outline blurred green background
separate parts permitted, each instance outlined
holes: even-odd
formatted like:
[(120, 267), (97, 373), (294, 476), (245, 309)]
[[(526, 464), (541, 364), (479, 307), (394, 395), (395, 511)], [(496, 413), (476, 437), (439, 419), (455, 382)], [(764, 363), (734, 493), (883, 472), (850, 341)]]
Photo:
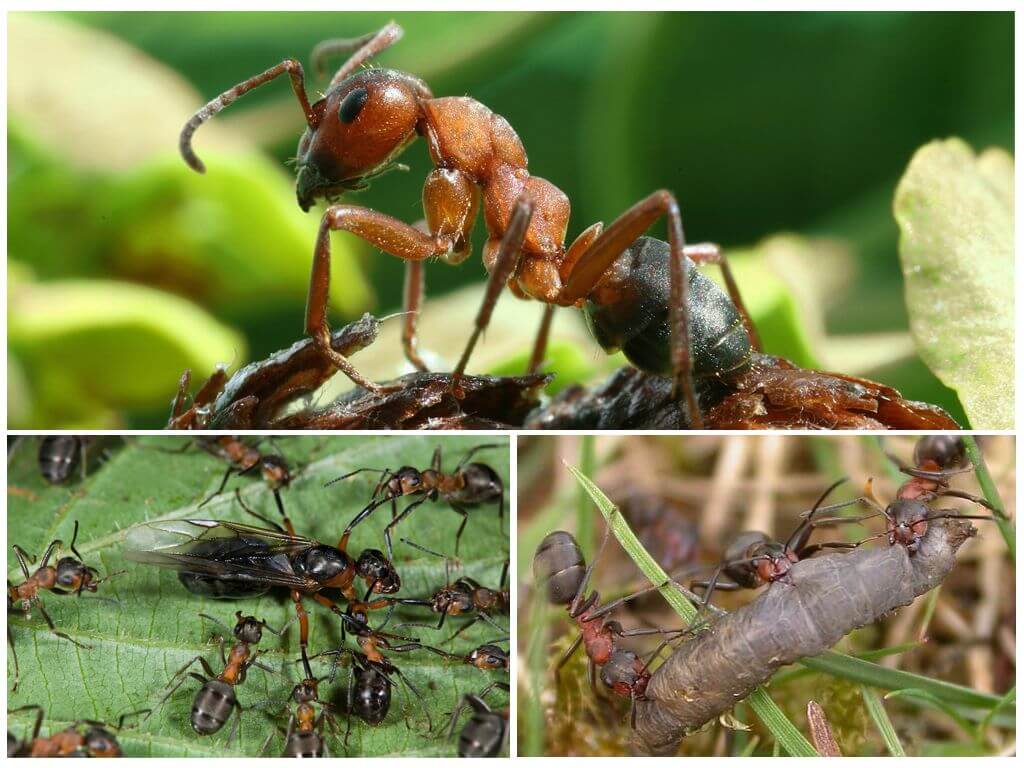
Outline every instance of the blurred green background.
[[(573, 201), (569, 240), (595, 220), (608, 221), (653, 188), (670, 187), (679, 197), (689, 240), (717, 240), (739, 256), (742, 288), (755, 308), (768, 352), (895, 385), (907, 396), (941, 404), (963, 422), (956, 395), (940, 385), (915, 355), (907, 330), (892, 192), (917, 146), (954, 134), (976, 147), (1013, 147), (1013, 16), (1008, 13), (737, 14), (697, 13), (413, 13), (394, 16), (407, 33), (378, 63), (418, 74), (440, 95), (470, 94), (510, 121), (528, 149), (531, 172), (556, 182)], [(190, 365), (204, 378), (218, 360), (238, 366), (300, 339), (317, 212), (300, 213), (287, 166), (304, 123), (286, 81), (276, 82), (248, 95), (198, 132), (194, 146), (210, 168), (204, 177), (190, 172), (176, 156), (179, 127), (205, 100), (288, 56), (307, 61), (312, 46), (326, 36), (356, 36), (380, 27), (391, 15), (371, 13), (60, 13), (9, 16), (9, 421), (12, 427), (160, 426), (181, 370)], [(369, 309), (380, 314), (400, 309), (403, 265), (343, 235), (334, 236), (333, 319), (339, 323)], [(457, 358), (477, 302), (483, 267), (475, 257), (459, 268), (429, 265), (422, 342), (438, 367)], [(508, 370), (524, 360), (542, 307), (505, 296), (474, 368)], [(598, 377), (617, 363), (588, 344), (577, 312), (561, 311), (551, 358), (560, 384)], [(411, 222), (421, 217), (420, 190), (430, 162), (420, 142), (402, 158), (412, 170), (380, 179), (358, 200)], [(401, 368), (395, 319), (387, 337), (355, 360), (371, 375), (392, 376)], [(325, 84), (308, 72), (307, 87), (314, 93)]]

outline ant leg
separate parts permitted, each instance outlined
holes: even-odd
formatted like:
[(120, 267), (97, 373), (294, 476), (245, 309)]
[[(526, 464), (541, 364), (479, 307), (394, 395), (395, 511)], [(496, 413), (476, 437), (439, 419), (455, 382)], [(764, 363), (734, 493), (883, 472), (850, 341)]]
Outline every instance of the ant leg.
[(458, 391), (460, 381), (477, 341), (488, 325), (495, 306), (502, 291), (517, 269), (521, 259), (523, 243), (534, 211), (534, 203), (522, 193), (514, 204), (508, 223), (493, 263), (484, 294), (475, 322), (475, 327), (453, 372), (450, 386), (454, 393)]
[[(240, 489), (236, 487), (235, 494), (235, 498), (238, 503), (247, 513), (280, 532), (294, 534), (293, 532), (286, 531), (279, 524), (263, 515), (256, 512), (250, 508), (242, 498), (240, 494)], [(285, 518), (287, 522), (287, 516)]]
[(37, 604), (41, 613), (46, 621), (53, 634), (60, 638), (67, 640), (80, 648), (92, 650), (93, 646), (76, 640), (65, 633), (58, 631), (52, 619), (46, 610), (41, 600), (37, 600)]
[(839, 486), (846, 482), (848, 478), (842, 478), (828, 486), (818, 498), (810, 510), (785, 543), (785, 549), (791, 551), (799, 551), (805, 546), (813, 531), (812, 518), (818, 512), (821, 505), (830, 494)]
[(354, 527), (365, 519), (376, 509), (380, 506), (390, 501), (390, 497), (386, 496), (384, 498), (373, 501), (356, 515), (344, 530), (341, 538), (337, 547), (339, 550), (346, 551), (348, 540)]
[(393, 547), (391, 535), (391, 531), (415, 509), (426, 501), (428, 497), (424, 497), (410, 503), (401, 513), (385, 526), (383, 534), (385, 540), (388, 560), (393, 560)]
[(685, 398), (689, 426), (694, 429), (703, 429), (704, 425), (696, 394), (690, 348), (688, 294), (687, 259), (684, 252), (685, 240), (680, 211), (674, 195), (666, 190), (659, 190), (633, 205), (598, 235), (573, 266), (559, 297), (559, 303), (573, 304), (587, 297), (612, 265), (632, 243), (662, 216), (666, 216), (670, 251), (670, 305), (671, 355), (675, 394)]
[(325, 60), (328, 56), (346, 53), (351, 54), (332, 79), (329, 87), (333, 87), (344, 80), (365, 62), (397, 42), (403, 35), (403, 29), (394, 22), (390, 22), (377, 32), (350, 39), (333, 39), (322, 42), (316, 46), (311, 54), (311, 60), (315, 70), (319, 75), (325, 72)]
[(403, 672), (397, 667), (392, 665), (392, 669), (407, 688), (416, 696), (423, 711), (426, 716), (428, 728), (428, 733), (433, 731), (433, 724), (429, 710), (421, 693), (415, 687)]
[(576, 635), (577, 636), (570, 647), (565, 651), (556, 664), (554, 670), (554, 674), (556, 685), (558, 685), (560, 675), (560, 671), (570, 659), (575, 652), (580, 646), (582, 642), (582, 633)]
[(12, 688), (12, 693), (16, 692), (20, 681), (20, 670), (16, 652), (14, 639), (9, 625), (7, 628), (7, 637), (14, 665), (14, 684)]
[[(459, 547), (461, 536), (468, 522), (468, 511), (453, 502), (449, 501), (449, 505), (451, 509), (461, 515), (462, 519), (460, 526), (457, 530), (455, 548), (455, 557), (458, 559)], [(457, 560), (456, 563), (461, 562)]]
[[(20, 569), (26, 581), (30, 579), (31, 575), (28, 568), (28, 563), (33, 562), (31, 557), (18, 545), (14, 545), (13, 549), (19, 564)], [(10, 585), (10, 581), (8, 579), (8, 585)]]
[(569, 615), (574, 618), (579, 615), (582, 609), (581, 604), (592, 574), (606, 546), (610, 536), (610, 526), (606, 523), (602, 541), (597, 554), (591, 563), (587, 568), (579, 587), (570, 604), (569, 611)]
[[(434, 451), (432, 455), (431, 467), (436, 473), (441, 473), (442, 459), (442, 450), (440, 445)], [(461, 465), (461, 461), (455, 470), (456, 472)]]
[(228, 467), (222, 478), (220, 485), (217, 491), (210, 495), (202, 502), (198, 505), (197, 509), (201, 508), (223, 492), (231, 475), (237, 471), (232, 467)]
[(330, 232), (339, 230), (352, 232), (379, 250), (407, 261), (420, 261), (449, 254), (454, 246), (452, 239), (444, 236), (427, 234), (399, 220), (368, 208), (348, 205), (332, 205), (324, 212), (315, 247), (306, 314), (306, 330), (319, 350), (329, 362), (359, 386), (375, 394), (394, 390), (374, 383), (361, 374), (344, 355), (334, 349), (331, 344), (331, 330), (327, 318), (330, 278)]
[(719, 267), (731, 300), (739, 311), (753, 347), (759, 352), (764, 351), (750, 315), (746, 308), (737, 284), (734, 278), (725, 255), (718, 244), (712, 243), (700, 243), (684, 247), (683, 252), (696, 264), (713, 264)]
[(80, 562), (84, 562), (84, 559), (75, 546), (79, 529), (79, 521), (75, 519), (74, 523), (72, 539), (70, 545), (70, 549)]
[(404, 315), (401, 341), (406, 360), (418, 371), (425, 372), (430, 370), (419, 354), (418, 347), (417, 326), (423, 298), (425, 281), (423, 261), (406, 260), (406, 268), (403, 295)]
[(545, 363), (546, 352), (550, 334), (550, 330), (556, 305), (548, 303), (543, 310), (542, 319), (536, 335), (526, 374), (531, 375), (537, 374)]
[[(488, 443), (475, 446), (468, 451), (460, 460), (452, 472), (452, 474), (457, 474), (477, 452), (483, 450), (506, 447), (506, 443)], [(439, 466), (434, 469), (440, 470)]]
[(947, 488), (931, 492), (931, 495), (935, 497), (953, 497), (967, 500), (991, 510), (996, 511), (989, 501), (982, 497), (971, 494), (967, 492), (956, 489)]

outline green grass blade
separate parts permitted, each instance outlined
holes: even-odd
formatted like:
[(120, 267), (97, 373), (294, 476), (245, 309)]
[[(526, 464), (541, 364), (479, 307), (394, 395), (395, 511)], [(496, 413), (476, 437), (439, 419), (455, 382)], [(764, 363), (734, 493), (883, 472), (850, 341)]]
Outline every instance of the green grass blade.
[[(669, 584), (667, 574), (646, 551), (615, 506), (599, 488), (577, 468), (568, 465), (569, 471), (574, 475), (596, 505), (619, 542), (647, 579), (654, 585), (662, 585), (658, 590), (666, 600), (687, 623), (691, 623), (697, 618), (697, 609), (680, 593)], [(813, 747), (770, 698), (760, 686), (747, 700), (758, 716), (774, 736), (779, 746), (792, 756), (818, 756)]]
[(861, 685), (860, 689), (865, 706), (869, 715), (875, 724), (891, 756), (901, 757), (906, 755), (896, 733), (893, 725), (886, 711), (883, 703), (875, 690), (867, 686)]
[(978, 729), (979, 734), (983, 734), (992, 722), (994, 718), (1001, 709), (1015, 702), (1015, 697), (1016, 687), (1012, 686), (1007, 692), (982, 720), (979, 724)]
[[(579, 488), (577, 494), (576, 537), (584, 555), (588, 560), (594, 556), (594, 517), (592, 513), (590, 499), (583, 488)], [(580, 439), (580, 466), (583, 473), (588, 477), (594, 476), (596, 469), (595, 437), (591, 435), (583, 435)]]
[(968, 456), (974, 468), (979, 484), (986, 499), (995, 509), (994, 515), (1001, 534), (1012, 557), (1015, 562), (1015, 534), (1014, 527), (1007, 517), (1004, 504), (988, 469), (984, 458), (973, 436), (966, 435), (962, 437)]
[(921, 689), (901, 689), (887, 693), (885, 699), (901, 697), (926, 700), (945, 713), (959, 725), (971, 738), (976, 738), (976, 733), (971, 723), (954, 708), (936, 697), (931, 692)]

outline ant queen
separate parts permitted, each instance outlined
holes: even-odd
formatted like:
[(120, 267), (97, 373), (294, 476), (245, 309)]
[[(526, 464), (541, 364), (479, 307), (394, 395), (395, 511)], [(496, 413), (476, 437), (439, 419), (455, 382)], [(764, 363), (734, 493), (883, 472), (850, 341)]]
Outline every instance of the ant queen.
[[(316, 47), (312, 57), (317, 64), (333, 54), (349, 54), (321, 99), (310, 105), (301, 64), (291, 58), (231, 88), (205, 105), (184, 125), (179, 146), (186, 163), (200, 173), (206, 169), (191, 147), (196, 129), (240, 96), (286, 73), (308, 125), (298, 145), (296, 190), (299, 206), (307, 212), (319, 198), (328, 201), (315, 246), (306, 313), (306, 330), (324, 357), (359, 386), (377, 393), (384, 389), (361, 374), (347, 358), (332, 348), (327, 312), (330, 271), (330, 232), (343, 229), (407, 263), (404, 302), (403, 349), (407, 360), (421, 372), (427, 369), (417, 350), (417, 323), (424, 287), (423, 261), (434, 258), (457, 266), (470, 256), (470, 236), (481, 206), (488, 236), (482, 255), (489, 278), (472, 333), (450, 379), (453, 394), (462, 395), (459, 382), (505, 284), (517, 297), (545, 303), (528, 370), (534, 374), (543, 364), (554, 307), (582, 308), (594, 338), (608, 351), (621, 350), (634, 365), (647, 372), (672, 376), (676, 394), (684, 400), (690, 426), (703, 427), (695, 382), (729, 382), (744, 372), (760, 345), (723, 253), (713, 244), (686, 245), (679, 206), (673, 194), (662, 189), (639, 201), (606, 227), (600, 222), (588, 227), (568, 246), (565, 238), (570, 215), (570, 199), (553, 184), (528, 172), (526, 149), (508, 121), (470, 97), (435, 97), (423, 81), (407, 72), (362, 66), (402, 38), (402, 28), (391, 22), (376, 33), (350, 40), (330, 40)], [(375, 210), (337, 202), (340, 194), (365, 188), (368, 181), (398, 166), (396, 159), (419, 135), (425, 139), (434, 168), (426, 178), (422, 192), (426, 231)], [(719, 264), (729, 295), (694, 268), (698, 264)], [(641, 236), (663, 216), (667, 221), (668, 243)]]

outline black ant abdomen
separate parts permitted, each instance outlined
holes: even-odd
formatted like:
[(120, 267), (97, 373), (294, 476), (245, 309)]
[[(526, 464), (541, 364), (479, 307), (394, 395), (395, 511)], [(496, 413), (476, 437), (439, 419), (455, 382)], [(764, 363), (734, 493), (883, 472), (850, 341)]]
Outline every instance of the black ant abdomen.
[(67, 483), (73, 473), (81, 462), (84, 475), (86, 448), (90, 438), (82, 436), (70, 435), (51, 435), (43, 438), (39, 445), (38, 462), (40, 471), (44, 479), (52, 485), (61, 485)]
[(937, 434), (925, 436), (919, 439), (915, 445), (913, 459), (916, 467), (925, 467), (925, 462), (932, 462), (940, 469), (956, 469), (966, 467), (968, 463), (964, 444), (960, 437), (956, 435)]
[(389, 711), (392, 695), (391, 684), (386, 675), (370, 664), (356, 670), (351, 690), (351, 713), (356, 715), (370, 726), (376, 726), (383, 722)]
[[(643, 371), (664, 375), (672, 375), (670, 312), (671, 305), (670, 244), (655, 238), (640, 237), (627, 248), (609, 271), (605, 282), (592, 293), (584, 306), (584, 315), (595, 340), (609, 353), (621, 350), (630, 362)], [(722, 379), (732, 378), (748, 367), (752, 352), (752, 344), (737, 307), (713, 281), (699, 271), (690, 259), (686, 257), (687, 293), (692, 370), (695, 379), (714, 377)]]
[(554, 605), (564, 605), (570, 602), (577, 592), (586, 572), (586, 563), (578, 544), (572, 534), (564, 531), (554, 531), (544, 538), (536, 551), (533, 564), (534, 581), (545, 585), (549, 602)]
[(196, 696), (191, 710), (190, 721), (193, 728), (199, 735), (212, 735), (220, 731), (234, 712), (238, 703), (234, 691), (233, 686), (218, 679), (211, 679), (204, 684)]
[[(272, 585), (249, 579), (238, 579), (223, 575), (217, 575), (204, 572), (183, 570), (178, 573), (179, 582), (190, 592), (210, 598), (230, 600), (261, 596), (270, 591)], [(275, 559), (269, 557), (269, 548), (265, 542), (255, 539), (238, 538), (234, 539), (225, 538), (197, 542), (188, 553), (190, 557), (217, 560), (228, 560), (241, 565), (272, 565)], [(247, 563), (240, 558), (244, 555), (250, 556)]]

